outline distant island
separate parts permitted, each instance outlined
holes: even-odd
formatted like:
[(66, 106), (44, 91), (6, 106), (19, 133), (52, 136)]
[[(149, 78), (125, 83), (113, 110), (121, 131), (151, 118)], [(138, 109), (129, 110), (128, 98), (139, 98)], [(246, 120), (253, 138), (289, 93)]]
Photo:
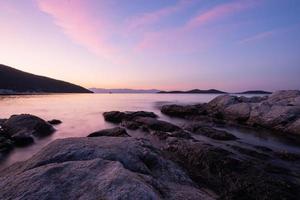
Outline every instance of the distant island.
[(227, 92), (222, 91), (214, 89), (204, 90), (196, 89), (192, 89), (194, 90), (182, 91), (160, 91), (157, 93), (166, 94), (226, 94)]
[(50, 78), (42, 76), (35, 75), (30, 73), (24, 72), (8, 66), (0, 64), (0, 94), (20, 94), (45, 93), (92, 93), (92, 92), (80, 86), (63, 81)]
[(272, 94), (272, 92), (260, 90), (251, 90), (249, 91), (248, 91), (236, 93), (234, 94)]
[(89, 90), (93, 91), (95, 93), (157, 93), (161, 90), (151, 89), (147, 90), (143, 89), (112, 89), (96, 88), (89, 88)]

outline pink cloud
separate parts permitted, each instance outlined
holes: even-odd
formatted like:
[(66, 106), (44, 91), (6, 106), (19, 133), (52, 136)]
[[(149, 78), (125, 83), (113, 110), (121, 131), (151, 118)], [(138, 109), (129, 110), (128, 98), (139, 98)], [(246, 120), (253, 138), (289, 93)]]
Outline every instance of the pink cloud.
[[(166, 51), (170, 50), (173, 51), (179, 50), (184, 52), (187, 51), (192, 51), (196, 49), (204, 49), (210, 47), (209, 43), (214, 44), (216, 43), (212, 39), (208, 40), (203, 38), (201, 42), (201, 35), (208, 35), (212, 36), (217, 34), (209, 31), (212, 29), (202, 29), (201, 32), (203, 33), (199, 33), (199, 27), (219, 20), (227, 17), (243, 10), (248, 9), (258, 4), (262, 0), (245, 0), (243, 1), (235, 1), (228, 3), (221, 4), (214, 7), (195, 16), (188, 21), (183, 26), (160, 31), (150, 32), (146, 33), (143, 39), (136, 47), (137, 51), (142, 51), (148, 49), (154, 49)], [(193, 38), (194, 40), (190, 39)]]
[(144, 26), (152, 24), (160, 20), (161, 18), (166, 17), (182, 10), (185, 8), (198, 0), (180, 0), (177, 4), (170, 6), (157, 10), (139, 15), (129, 19), (127, 23), (127, 29), (130, 31), (136, 30), (144, 27)]
[(91, 16), (89, 8), (85, 1), (77, 0), (68, 1), (54, 0), (36, 0), (39, 9), (53, 18), (56, 25), (60, 27), (67, 36), (74, 42), (86, 48), (91, 52), (96, 54), (100, 56), (108, 57), (116, 50), (106, 42), (107, 33), (101, 30), (105, 30), (107, 25), (104, 20), (98, 19), (96, 20)]
[(189, 21), (187, 23), (185, 27), (189, 29), (198, 27), (205, 24), (221, 19), (233, 14), (249, 8), (252, 7), (258, 3), (260, 1), (255, 0), (249, 1), (250, 0), (246, 0), (242, 1), (236, 1), (228, 3), (225, 3), (214, 7), (209, 10), (202, 13), (201, 13), (193, 18)]

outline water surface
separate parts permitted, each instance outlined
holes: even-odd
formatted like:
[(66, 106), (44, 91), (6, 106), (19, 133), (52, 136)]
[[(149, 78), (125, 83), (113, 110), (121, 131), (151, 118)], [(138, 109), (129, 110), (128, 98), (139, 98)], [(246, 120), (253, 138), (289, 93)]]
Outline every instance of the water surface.
[[(105, 122), (102, 115), (103, 112), (115, 110), (122, 111), (135, 111), (142, 110), (154, 112), (159, 115), (161, 119), (173, 122), (182, 122), (182, 120), (174, 119), (165, 116), (160, 113), (159, 108), (161, 105), (169, 103), (186, 104), (206, 103), (218, 95), (216, 94), (58, 94), (51, 95), (0, 96), (0, 118), (8, 118), (14, 114), (29, 113), (40, 117), (46, 120), (58, 119), (64, 122), (56, 127), (57, 131), (49, 137), (37, 140), (35, 144), (25, 148), (16, 148), (9, 155), (6, 160), (0, 163), (0, 168), (7, 166), (17, 161), (26, 160), (43, 147), (50, 142), (58, 138), (79, 137), (84, 137), (94, 131), (114, 126), (113, 124)], [(269, 146), (274, 148), (278, 147), (284, 150), (295, 151), (300, 151), (296, 144), (290, 143), (272, 136), (258, 134), (254, 134), (250, 131), (237, 129), (227, 129), (231, 132), (239, 137), (243, 138), (248, 142), (261, 145)]]

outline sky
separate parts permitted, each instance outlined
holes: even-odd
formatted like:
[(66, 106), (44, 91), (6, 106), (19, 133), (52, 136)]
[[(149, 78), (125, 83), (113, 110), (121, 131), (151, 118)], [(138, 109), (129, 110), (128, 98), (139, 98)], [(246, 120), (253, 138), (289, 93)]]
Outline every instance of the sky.
[(236, 91), (262, 89), (272, 91), (282, 89), (300, 89), (300, 0), (294, 0), (0, 0), (0, 63), (25, 71), (71, 82), (87, 87), (149, 89), (154, 88), (164, 90), (171, 90), (178, 89), (182, 90), (198, 88), (203, 89), (215, 88), (226, 91)]

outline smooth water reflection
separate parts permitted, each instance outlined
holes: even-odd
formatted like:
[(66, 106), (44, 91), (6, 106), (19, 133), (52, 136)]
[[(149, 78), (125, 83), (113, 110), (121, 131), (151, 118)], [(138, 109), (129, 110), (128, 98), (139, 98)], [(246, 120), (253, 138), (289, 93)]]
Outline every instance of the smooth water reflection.
[(35, 144), (25, 148), (19, 148), (14, 150), (1, 165), (3, 167), (15, 162), (28, 159), (33, 154), (40, 150), (44, 146), (55, 139), (73, 137), (85, 137), (91, 132), (106, 128), (112, 127), (113, 125), (104, 121), (102, 114), (103, 112), (115, 110), (124, 111), (132, 111), (143, 110), (152, 111), (161, 116), (159, 109), (159, 105), (164, 104), (168, 102), (185, 104), (190, 103), (198, 103), (207, 102), (218, 95), (176, 94), (59, 94), (61, 95), (53, 94), (49, 95), (0, 96), (0, 118), (9, 118), (11, 115), (16, 114), (29, 113), (40, 117), (46, 120), (58, 119), (64, 122), (56, 127), (57, 131), (52, 135), (36, 142)]
[[(29, 113), (40, 117), (46, 120), (58, 119), (64, 122), (56, 127), (57, 131), (52, 135), (41, 140), (37, 140), (35, 144), (25, 148), (17, 148), (10, 154), (4, 162), (0, 163), (0, 168), (7, 166), (17, 161), (26, 160), (50, 142), (58, 138), (79, 137), (85, 137), (91, 132), (106, 128), (112, 127), (114, 125), (104, 121), (102, 112), (115, 110), (124, 111), (133, 111), (142, 110), (155, 112), (164, 120), (176, 122), (181, 120), (169, 118), (161, 114), (159, 108), (162, 105), (167, 103), (188, 104), (203, 103), (209, 101), (217, 96), (212, 94), (64, 94), (56, 95), (37, 95), (15, 96), (0, 96), (0, 118), (8, 118), (14, 114)], [(229, 131), (250, 142), (268, 146), (278, 146), (284, 149), (296, 151), (300, 150), (297, 145), (293, 145), (276, 141), (275, 144), (273, 136), (261, 137), (246, 131), (235, 129)]]

